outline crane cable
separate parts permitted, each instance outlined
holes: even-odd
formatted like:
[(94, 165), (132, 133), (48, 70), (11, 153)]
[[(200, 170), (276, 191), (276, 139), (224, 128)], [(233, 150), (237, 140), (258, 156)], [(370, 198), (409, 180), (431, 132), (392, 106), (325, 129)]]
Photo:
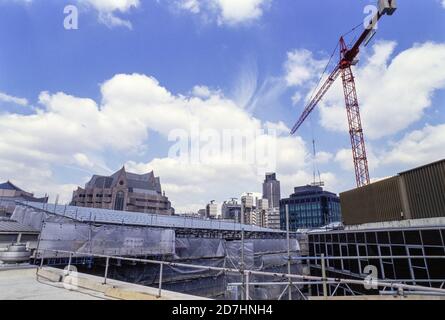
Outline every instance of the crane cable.
[[(313, 101), (312, 100), (323, 78), (326, 73), (328, 68), (332, 61), (332, 59), (336, 52), (339, 46), (339, 45), (338, 41), (337, 44), (333, 51), (325, 68), (322, 74), (321, 75), (319, 80), (310, 97), (309, 101)], [(352, 33), (358, 28), (363, 25), (362, 21), (361, 23), (357, 25), (347, 32), (342, 35), (342, 37), (345, 37)]]
[[(337, 44), (332, 53), (330, 56), (329, 60), (321, 75), (317, 84), (313, 91), (309, 100), (311, 102), (313, 98), (328, 69), (337, 50), (339, 46), (339, 45), (338, 41)], [(316, 175), (316, 171), (318, 171), (319, 179), (321, 184), (321, 176), (320, 172), (318, 168), (316, 157), (315, 141), (315, 137), (313, 125), (311, 120), (312, 141), (313, 147), (313, 174), (314, 182), (315, 184)], [(342, 37), (345, 37), (352, 33), (358, 28), (362, 25), (362, 21), (361, 23), (352, 28), (351, 30), (343, 34)]]

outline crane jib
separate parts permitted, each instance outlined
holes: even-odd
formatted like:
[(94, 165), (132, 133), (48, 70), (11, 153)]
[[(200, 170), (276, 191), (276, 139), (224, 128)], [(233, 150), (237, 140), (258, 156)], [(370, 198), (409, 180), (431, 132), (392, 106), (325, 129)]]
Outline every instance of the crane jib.
[(375, 32), (376, 25), (383, 15), (391, 15), (397, 10), (397, 5), (395, 0), (379, 0), (379, 10), (353, 46), (349, 49), (342, 36), (340, 39), (340, 60), (336, 67), (306, 107), (299, 119), (291, 131), (292, 136), (298, 130), (327, 92), (340, 74), (342, 74), (342, 80), (351, 139), (357, 186), (360, 187), (370, 184), (370, 180), (365, 143), (361, 120), (359, 104), (356, 89), (354, 77), (351, 67), (354, 63), (362, 44), (369, 42)]

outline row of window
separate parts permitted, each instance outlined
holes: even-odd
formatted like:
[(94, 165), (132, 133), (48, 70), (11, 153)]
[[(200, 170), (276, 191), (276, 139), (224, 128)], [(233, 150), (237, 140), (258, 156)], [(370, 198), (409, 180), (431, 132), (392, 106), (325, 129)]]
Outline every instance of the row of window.
[(445, 229), (425, 229), (421, 230), (387, 231), (363, 232), (347, 232), (337, 233), (315, 234), (309, 235), (309, 242), (316, 242), (347, 243), (369, 243), (374, 244), (378, 243), (383, 244), (407, 244), (441, 246), (445, 246)]
[[(415, 246), (381, 245), (361, 245), (363, 244), (349, 245), (338, 244), (330, 245), (316, 244), (310, 248), (310, 255), (319, 256), (323, 253), (328, 257), (362, 257), (353, 259), (327, 259), (326, 264), (327, 268), (338, 272), (349, 273), (356, 275), (364, 275), (366, 266), (374, 266), (377, 270), (379, 279), (408, 280), (413, 282), (420, 281), (423, 285), (440, 286), (445, 277), (443, 270), (445, 270), (445, 248)], [(320, 261), (313, 261), (312, 266), (320, 266)], [(443, 259), (432, 258), (432, 256), (443, 256)], [(393, 258), (377, 258), (378, 256), (383, 257), (395, 257)], [(408, 258), (399, 258), (404, 256)]]

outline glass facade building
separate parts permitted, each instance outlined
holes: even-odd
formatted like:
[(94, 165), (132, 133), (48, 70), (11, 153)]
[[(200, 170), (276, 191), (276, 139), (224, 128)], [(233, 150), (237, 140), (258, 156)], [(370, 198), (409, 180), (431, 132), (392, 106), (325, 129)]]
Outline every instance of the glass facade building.
[(295, 193), (288, 198), (280, 200), (280, 223), (282, 231), (286, 229), (286, 213), (285, 209), (287, 204), (289, 207), (289, 223), (291, 231), (296, 231), (299, 229), (308, 229), (319, 228), (335, 222), (341, 222), (341, 210), (339, 197), (333, 193), (325, 191), (321, 187), (309, 186), (295, 187)]

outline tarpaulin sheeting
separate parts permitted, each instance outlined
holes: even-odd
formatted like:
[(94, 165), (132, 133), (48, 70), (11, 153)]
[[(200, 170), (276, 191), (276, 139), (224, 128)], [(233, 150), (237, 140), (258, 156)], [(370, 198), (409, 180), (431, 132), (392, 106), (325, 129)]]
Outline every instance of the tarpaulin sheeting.
[[(88, 253), (115, 256), (162, 255), (172, 255), (175, 251), (174, 231), (167, 229), (141, 228), (137, 227), (117, 226), (96, 226), (88, 224), (76, 223), (71, 222), (67, 223), (45, 222), (41, 232), (39, 246), (39, 255), (44, 250), (57, 250), (81, 253)], [(52, 256), (47, 251), (44, 256)]]
[[(244, 241), (219, 238), (196, 237), (192, 235), (176, 237), (174, 228), (157, 228), (150, 226), (129, 226), (122, 224), (104, 224), (87, 221), (82, 222), (69, 216), (64, 216), (26, 206), (17, 206), (14, 215), (14, 219), (41, 231), (38, 253), (41, 254), (45, 250), (58, 250), (86, 254), (90, 253), (118, 257), (145, 257), (153, 256), (155, 260), (162, 259), (168, 261), (203, 266), (203, 270), (186, 267), (165, 266), (163, 270), (163, 289), (207, 297), (223, 299), (228, 296), (228, 284), (242, 282), (241, 272), (210, 271), (204, 267), (215, 267), (273, 272), (274, 273), (287, 273), (289, 259), (287, 253), (288, 243), (286, 239), (245, 239)], [(151, 286), (157, 286), (159, 279), (159, 265), (136, 263), (112, 260), (109, 270), (109, 278)], [(283, 291), (283, 286), (265, 287), (252, 285), (249, 290), (252, 299), (276, 299)], [(298, 240), (290, 239), (291, 261), (291, 273), (301, 274), (301, 263), (295, 259), (300, 253), (300, 246)], [(81, 271), (104, 275), (104, 260), (96, 257), (89, 268)], [(284, 281), (280, 278), (267, 276), (251, 275), (250, 279), (251, 283), (260, 282)], [(45, 258), (56, 256), (49, 252), (45, 252)], [(59, 253), (56, 257), (65, 257)]]

